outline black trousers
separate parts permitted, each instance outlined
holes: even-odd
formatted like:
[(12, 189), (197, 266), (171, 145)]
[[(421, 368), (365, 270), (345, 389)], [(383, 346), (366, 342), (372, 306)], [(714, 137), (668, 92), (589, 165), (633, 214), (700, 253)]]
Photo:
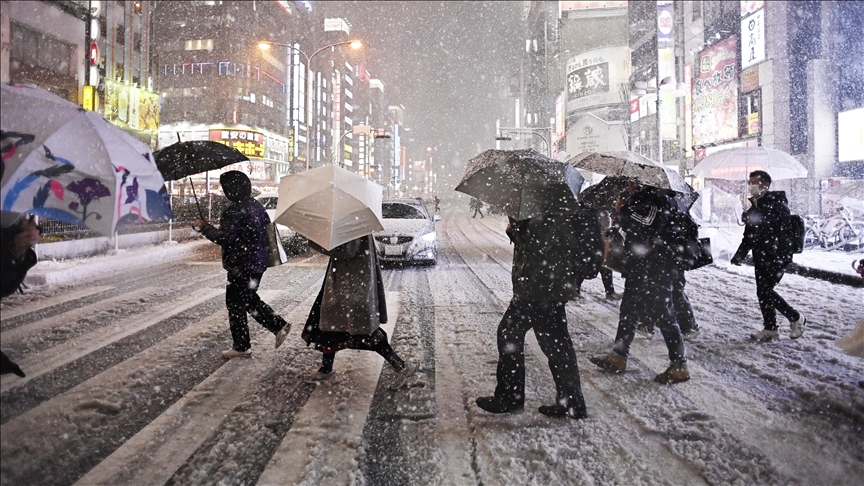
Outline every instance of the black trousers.
[(652, 329), (656, 326), (660, 329), (666, 343), (670, 361), (674, 363), (685, 363), (687, 359), (683, 339), (672, 310), (672, 293), (673, 283), (677, 276), (677, 270), (673, 267), (653, 267), (651, 268), (636, 268), (628, 271), (620, 308), (619, 323), (613, 350), (620, 355), (628, 357), (630, 347), (635, 336), (635, 329), (640, 323)]
[(522, 301), (514, 299), (510, 303), (499, 325), (497, 332), (498, 359), (496, 397), (510, 403), (524, 403), (525, 394), (524, 342), (527, 331), (533, 328), (541, 350), (547, 358), (557, 392), (558, 404), (584, 410), (584, 404), (576, 356), (568, 329), (564, 302), (554, 302)]
[(479, 213), (482, 219), (484, 216), (481, 210), (482, 209), (476, 208), (474, 210), (474, 215), (473, 213), (472, 218), (475, 218), (478, 213)]
[(247, 321), (247, 311), (259, 323), (274, 334), (279, 332), (286, 323), (283, 319), (274, 312), (272, 308), (260, 299), (257, 292), (263, 273), (236, 273), (228, 271), (228, 283), (226, 289), (226, 304), (229, 315), (229, 322), (235, 350), (240, 351), (245, 351), (251, 348), (249, 331)]
[(615, 291), (613, 284), (613, 271), (605, 267), (601, 267), (599, 271), (604, 288), (605, 293), (609, 294), (613, 294)]
[(778, 311), (791, 322), (800, 318), (800, 314), (785, 301), (774, 289), (785, 274), (786, 265), (778, 264), (771, 265), (755, 265), (755, 275), (758, 301), (763, 318), (764, 329), (777, 331), (778, 327), (776, 320), (776, 313)]
[[(672, 283), (672, 303), (673, 315), (683, 335), (698, 329), (697, 325), (690, 301), (685, 292), (686, 280), (685, 271), (677, 268)], [(644, 325), (649, 331), (653, 332), (655, 326), (646, 324)]]

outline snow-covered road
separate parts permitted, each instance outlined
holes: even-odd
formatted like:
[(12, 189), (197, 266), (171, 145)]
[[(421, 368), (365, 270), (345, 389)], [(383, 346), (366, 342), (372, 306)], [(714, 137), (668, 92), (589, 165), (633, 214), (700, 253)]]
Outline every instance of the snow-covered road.
[(0, 327), (3, 348), (29, 375), (24, 379), (5, 374), (0, 381), (0, 476), (3, 485), (323, 484), (859, 484), (864, 474), (864, 360), (846, 356), (834, 343), (862, 317), (862, 290), (788, 274), (777, 290), (809, 318), (804, 338), (757, 345), (746, 339), (759, 323), (752, 268), (709, 267), (688, 273), (688, 293), (704, 334), (689, 345), (692, 381), (672, 386), (659, 386), (650, 379), (668, 365), (663, 341), (638, 338), (624, 376), (604, 374), (586, 358), (609, 350), (617, 323), (617, 303), (604, 300), (599, 278), (583, 283), (583, 296), (567, 308), (590, 418), (580, 421), (549, 419), (535, 409), (555, 399), (552, 378), (531, 332), (527, 338), (527, 411), (519, 416), (486, 414), (473, 405), (475, 397), (492, 394), (495, 383), (495, 329), (511, 296), (510, 271), (512, 251), (503, 232), (504, 217), (475, 218), (445, 211), (440, 226), (439, 264), (434, 267), (386, 269), (384, 273), (391, 322), (386, 328), (398, 353), (421, 364), (407, 388), (394, 393), (386, 388), (394, 372), (374, 353), (343, 351), (336, 357), (336, 382), (314, 386), (302, 380), (316, 369), (321, 355), (305, 347), (298, 335), (322, 281), (326, 258), (311, 252), (265, 274), (260, 295), (295, 326), (283, 348), (273, 350), (273, 336), (252, 321), (255, 358), (224, 361), (218, 353), (230, 344), (224, 300), (224, 275), (214, 246), (204, 245), (173, 263), (97, 277), (73, 287), (47, 287), (3, 300)]

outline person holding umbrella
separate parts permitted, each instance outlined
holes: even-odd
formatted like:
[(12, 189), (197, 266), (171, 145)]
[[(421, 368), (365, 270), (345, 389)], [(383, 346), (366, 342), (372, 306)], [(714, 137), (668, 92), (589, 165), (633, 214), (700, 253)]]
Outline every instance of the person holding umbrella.
[[(40, 231), (32, 215), (26, 220), (18, 218), (7, 227), (0, 227), (0, 274), (0, 298), (5, 298), (19, 289), (29, 269), (37, 264), (37, 256), (33, 246), (37, 244), (40, 238)], [(4, 353), (0, 352), (0, 374), (13, 373), (20, 377), (26, 376), (19, 366), (8, 358)]]
[(262, 205), (251, 196), (251, 182), (245, 173), (238, 171), (227, 171), (219, 177), (224, 194), (232, 203), (220, 214), (220, 228), (213, 227), (204, 217), (199, 220), (199, 230), (206, 238), (221, 246), (223, 267), (227, 272), (226, 303), (233, 342), (232, 348), (221, 352), (225, 359), (251, 356), (252, 351), (247, 320), (247, 311), (258, 322), (276, 336), (275, 348), (281, 347), (292, 327), (269, 306), (260, 299), (257, 292), (263, 274), (267, 267), (268, 255), (266, 226), (270, 224), (270, 219)]
[(614, 346), (611, 352), (604, 356), (589, 358), (592, 363), (605, 370), (621, 374), (625, 371), (630, 348), (639, 321), (660, 328), (667, 346), (670, 366), (662, 373), (654, 377), (655, 382), (666, 384), (686, 381), (690, 379), (684, 342), (672, 309), (673, 283), (677, 275), (673, 254), (668, 242), (663, 237), (669, 233), (670, 217), (674, 203), (666, 190), (629, 181), (627, 185), (631, 197), (620, 209), (619, 223), (626, 236), (625, 242), (626, 262), (625, 286), (620, 309), (619, 323)]
[(417, 369), (416, 363), (404, 361), (390, 346), (386, 332), (379, 326), (388, 320), (383, 281), (372, 234), (349, 241), (329, 250), (310, 240), (310, 248), (330, 257), (323, 284), (308, 317), (302, 336), (307, 344), (314, 344), (323, 354), (321, 368), (306, 381), (311, 383), (331, 380), (334, 375), (333, 366), (336, 352), (343, 349), (371, 350), (379, 354), (393, 367), (397, 374), (389, 386), (392, 391), (402, 388)]
[(745, 223), (745, 229), (742, 241), (737, 251), (729, 262), (734, 265), (741, 265), (748, 253), (752, 250), (758, 300), (763, 319), (763, 330), (750, 335), (751, 339), (762, 341), (770, 341), (780, 338), (776, 318), (777, 310), (789, 320), (791, 329), (790, 339), (800, 338), (804, 331), (806, 319), (780, 296), (774, 289), (783, 277), (786, 268), (792, 261), (792, 246), (785, 234), (790, 215), (784, 191), (769, 191), (772, 179), (766, 171), (758, 170), (750, 173), (748, 188), (751, 195), (751, 207), (743, 213), (742, 219)]

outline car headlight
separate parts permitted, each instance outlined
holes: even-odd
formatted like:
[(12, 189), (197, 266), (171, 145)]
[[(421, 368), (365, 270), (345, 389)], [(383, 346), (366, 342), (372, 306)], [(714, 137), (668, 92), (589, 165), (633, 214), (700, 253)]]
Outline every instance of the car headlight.
[(435, 231), (424, 234), (420, 238), (421, 240), (425, 242), (433, 242), (435, 241), (437, 237), (437, 233)]

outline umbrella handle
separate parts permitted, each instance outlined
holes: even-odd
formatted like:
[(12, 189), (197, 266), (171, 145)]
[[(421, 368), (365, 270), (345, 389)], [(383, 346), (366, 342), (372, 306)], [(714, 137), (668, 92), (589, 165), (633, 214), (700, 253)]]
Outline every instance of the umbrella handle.
[(205, 219), (196, 193), (194, 187), (194, 185), (189, 177), (187, 175), (187, 179), (189, 182), (193, 192), (193, 196), (195, 197), (196, 204), (198, 211), (200, 219)]

